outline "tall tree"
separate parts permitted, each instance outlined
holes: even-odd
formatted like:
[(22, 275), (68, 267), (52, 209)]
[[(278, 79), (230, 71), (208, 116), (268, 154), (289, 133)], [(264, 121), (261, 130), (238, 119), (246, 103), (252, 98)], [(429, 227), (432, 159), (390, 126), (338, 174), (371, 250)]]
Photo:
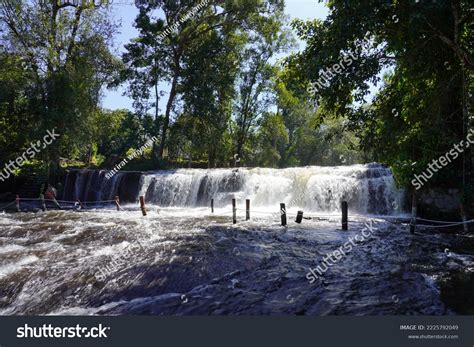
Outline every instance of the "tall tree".
[(297, 147), (300, 142), (299, 136), (305, 133), (301, 128), (310, 128), (311, 131), (318, 122), (317, 115), (317, 107), (314, 103), (311, 95), (307, 92), (306, 83), (306, 79), (300, 77), (297, 70), (285, 65), (278, 73), (275, 79), (274, 86), (276, 93), (276, 100), (278, 113), (280, 113), (288, 133), (288, 139), (285, 150), (281, 158), (280, 165), (284, 166), (299, 165), (299, 160), (296, 156)]
[[(128, 67), (134, 70), (143, 69), (143, 64), (135, 63), (143, 58), (141, 51), (152, 57), (153, 64), (144, 64), (149, 68), (157, 62), (156, 72), (146, 87), (156, 87), (160, 81), (168, 82), (170, 86), (163, 119), (161, 133), (161, 138), (158, 156), (161, 158), (167, 141), (167, 134), (173, 110), (180, 93), (180, 85), (183, 75), (183, 60), (187, 51), (203, 38), (208, 32), (224, 28), (228, 32), (232, 32), (231, 28), (241, 28), (245, 30), (251, 30), (258, 19), (271, 14), (276, 9), (281, 7), (282, 1), (268, 0), (264, 1), (254, 0), (232, 1), (234, 0), (217, 1), (211, 4), (204, 1), (198, 4), (194, 1), (188, 0), (156, 1), (151, 3), (144, 1), (138, 2), (139, 14), (136, 20), (136, 26), (139, 31), (139, 38), (128, 46), (127, 59)], [(159, 18), (155, 16), (158, 9), (164, 18)], [(155, 98), (161, 93), (155, 93)]]
[(221, 151), (227, 156), (231, 155), (224, 150), (224, 143), (232, 112), (232, 99), (234, 95), (234, 84), (237, 73), (238, 64), (236, 62), (245, 40), (244, 35), (224, 29), (210, 31), (197, 43), (187, 51), (183, 59), (182, 83), (180, 89), (182, 96), (184, 114), (189, 115), (191, 133), (189, 137), (195, 146), (199, 147), (201, 153), (206, 155), (208, 167), (216, 167), (218, 158), (222, 160)]
[(91, 140), (90, 123), (96, 112), (99, 102), (101, 90), (110, 80), (119, 65), (119, 61), (111, 54), (109, 49), (116, 27), (111, 21), (106, 10), (95, 8), (80, 2), (1, 0), (0, 5), (0, 24), (4, 30), (1, 42), (4, 51), (19, 57), (30, 77), (28, 112), (38, 121), (35, 125), (37, 138), (43, 135), (47, 129), (57, 128), (61, 137), (45, 150), (48, 155), (48, 160), (57, 165), (61, 153), (65, 155), (79, 147), (89, 151)]
[[(349, 126), (358, 130), (362, 138), (362, 145), (373, 154), (375, 159), (385, 162), (393, 167), (400, 183), (410, 186), (414, 174), (421, 174), (432, 160), (444, 154), (466, 136), (469, 123), (466, 110), (469, 79), (472, 80), (474, 45), (473, 14), (471, 2), (462, 0), (406, 2), (376, 0), (365, 2), (353, 2), (342, 0), (329, 1), (330, 14), (325, 21), (294, 22), (299, 36), (307, 42), (305, 51), (295, 56), (292, 63), (301, 67), (301, 76), (308, 76), (310, 81), (317, 81), (328, 68), (336, 71), (336, 65), (349, 55), (355, 59), (340, 73), (334, 73), (327, 87), (318, 90), (318, 96), (323, 98), (328, 108), (340, 116), (349, 116), (351, 121)], [(472, 157), (468, 149), (461, 154), (462, 159), (452, 162), (426, 185), (443, 185), (447, 182), (462, 189), (467, 187), (468, 174), (472, 167)], [(382, 82), (382, 89), (370, 105), (366, 105), (371, 83)]]
[(234, 104), (235, 122), (236, 126), (235, 135), (235, 152), (239, 157), (243, 157), (243, 151), (245, 143), (252, 128), (258, 119), (274, 102), (272, 81), (274, 78), (277, 70), (271, 63), (270, 59), (292, 47), (293, 43), (291, 35), (284, 27), (285, 19), (283, 12), (283, 4), (280, 4), (272, 15), (260, 18), (256, 26), (254, 31), (249, 32), (248, 44), (241, 56), (240, 71), (238, 78), (237, 96)]

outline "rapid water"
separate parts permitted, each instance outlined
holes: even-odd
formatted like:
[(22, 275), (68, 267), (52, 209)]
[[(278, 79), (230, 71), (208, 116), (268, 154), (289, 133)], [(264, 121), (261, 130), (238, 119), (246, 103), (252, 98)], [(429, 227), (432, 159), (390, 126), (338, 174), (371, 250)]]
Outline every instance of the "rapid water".
[[(446, 314), (474, 314), (474, 238), (470, 235), (434, 232), (419, 226), (415, 235), (409, 233), (407, 224), (396, 223), (400, 210), (401, 193), (396, 187), (390, 170), (378, 164), (341, 167), (313, 167), (282, 169), (233, 169), (197, 170), (189, 169), (144, 173), (123, 172), (106, 181), (105, 171), (71, 171), (65, 179), (63, 199), (87, 201), (108, 200), (119, 194), (124, 210), (116, 211), (113, 203), (96, 209), (87, 204), (85, 209), (40, 212), (0, 213), (0, 314), (75, 314), (98, 315), (143, 314), (175, 315), (196, 314), (303, 314), (307, 315)], [(357, 244), (312, 284), (307, 277), (308, 271), (320, 265), (323, 259), (361, 234), (370, 221), (375, 231)], [(349, 231), (341, 231), (339, 206), (341, 199), (350, 202)], [(280, 226), (279, 202), (288, 203), (288, 227)], [(238, 202), (238, 223), (233, 225), (229, 203), (234, 196)], [(146, 196), (148, 213), (145, 218), (135, 203), (139, 195)], [(301, 208), (313, 219), (304, 219), (302, 225), (294, 222), (294, 213)], [(251, 198), (251, 220), (244, 221), (243, 201)], [(211, 213), (208, 202), (215, 198), (215, 213)]]
[(147, 217), (142, 217), (138, 209), (121, 211), (107, 210), (90, 210), (85, 212), (57, 211), (0, 215), (0, 314), (82, 314), (91, 315), (152, 314), (157, 315), (216, 314), (285, 314), (330, 315), (425, 314), (429, 315), (460, 314), (473, 314), (474, 241), (472, 236), (453, 234), (436, 234), (420, 227), (416, 235), (409, 234), (407, 225), (394, 224), (377, 219), (373, 220), (374, 232), (328, 269), (320, 279), (311, 284), (306, 277), (310, 268), (315, 268), (326, 255), (336, 250), (360, 233), (368, 219), (361, 216), (351, 217), (348, 231), (341, 231), (339, 218), (321, 221), (307, 220), (298, 225), (290, 218), (288, 227), (279, 227), (279, 220), (273, 216), (254, 216), (246, 223), (240, 210), (237, 225), (219, 208), (213, 216), (207, 208), (161, 208), (159, 213), (150, 207)]
[(336, 167), (305, 167), (282, 169), (252, 168), (201, 170), (203, 169), (184, 169), (144, 173), (139, 175), (139, 179), (133, 180), (128, 179), (128, 173), (119, 173), (109, 180), (105, 179), (105, 171), (73, 171), (66, 176), (65, 191), (70, 193), (64, 195), (65, 200), (109, 200), (118, 194), (123, 201), (136, 202), (139, 195), (144, 195), (147, 202), (166, 207), (194, 207), (209, 206), (210, 200), (214, 199), (215, 206), (228, 206), (235, 197), (239, 202), (250, 198), (252, 206), (271, 208), (285, 202), (288, 208), (297, 207), (309, 211), (319, 211), (332, 212), (339, 211), (341, 200), (348, 201), (350, 211), (367, 214), (396, 214), (401, 212), (403, 193), (396, 187), (391, 170), (379, 164), (368, 164)]

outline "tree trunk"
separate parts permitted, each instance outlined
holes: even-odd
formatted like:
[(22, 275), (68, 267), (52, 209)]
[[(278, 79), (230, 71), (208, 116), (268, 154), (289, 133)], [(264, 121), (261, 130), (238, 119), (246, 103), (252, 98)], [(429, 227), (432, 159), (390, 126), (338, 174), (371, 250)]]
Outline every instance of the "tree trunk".
[[(159, 123), (159, 99), (158, 82), (158, 78), (159, 77), (155, 76), (155, 82), (154, 86), (155, 96), (155, 121), (154, 119), (155, 124)], [(154, 160), (158, 159), (157, 153), (157, 149), (158, 147), (156, 143), (157, 142), (153, 142), (152, 149), (152, 156)], [(157, 130), (160, 127), (156, 127)]]
[(216, 147), (218, 146), (213, 146), (213, 147), (209, 149), (208, 154), (208, 168), (213, 168), (215, 167), (216, 159)]
[(162, 159), (166, 141), (167, 137), (167, 132), (169, 125), (171, 111), (174, 99), (175, 99), (177, 92), (176, 93), (177, 79), (177, 75), (175, 75), (173, 79), (169, 97), (166, 108), (165, 116), (163, 124), (161, 137), (161, 141), (159, 149), (159, 158)]

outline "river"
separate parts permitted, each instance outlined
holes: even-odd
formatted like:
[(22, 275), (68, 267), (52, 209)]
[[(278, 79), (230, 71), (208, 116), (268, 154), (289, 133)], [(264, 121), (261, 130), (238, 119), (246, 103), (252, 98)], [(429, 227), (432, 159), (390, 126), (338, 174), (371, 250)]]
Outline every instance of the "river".
[[(419, 227), (416, 234), (409, 234), (408, 225), (393, 217), (404, 217), (403, 209), (397, 204), (403, 200), (388, 169), (378, 166), (354, 166), (334, 168), (263, 169), (233, 170), (183, 170), (179, 172), (157, 172), (140, 175), (135, 193), (147, 196), (147, 216), (143, 218), (136, 202), (124, 203), (122, 211), (115, 211), (113, 205), (104, 208), (0, 214), (0, 314), (105, 315), (240, 315), (353, 315), (474, 314), (473, 290), (474, 246), (473, 236)], [(84, 177), (101, 177), (93, 172), (75, 172), (75, 179), (83, 177), (82, 182), (65, 183), (76, 188), (74, 194), (105, 199), (124, 190), (116, 180), (113, 189), (104, 189), (112, 182), (90, 182)], [(312, 284), (307, 277), (308, 270), (319, 265), (324, 257), (360, 235), (370, 226), (370, 236), (354, 243), (350, 250)], [(350, 208), (348, 232), (340, 230), (340, 198), (348, 199)], [(280, 226), (279, 201), (288, 204), (289, 222), (287, 227)], [(231, 196), (238, 200), (238, 224), (232, 224), (229, 200)], [(293, 221), (297, 209), (304, 209), (306, 216), (317, 217), (298, 224)], [(251, 198), (251, 221), (245, 221), (244, 198)], [(216, 208), (212, 214), (207, 202), (213, 196)], [(124, 180), (123, 173), (114, 179)]]

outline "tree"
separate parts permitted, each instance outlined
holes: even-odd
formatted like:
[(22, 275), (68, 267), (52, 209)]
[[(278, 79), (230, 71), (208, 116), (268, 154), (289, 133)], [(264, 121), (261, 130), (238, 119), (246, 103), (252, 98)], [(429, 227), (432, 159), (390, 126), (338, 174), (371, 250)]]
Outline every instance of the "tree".
[[(274, 1), (246, 0), (237, 2), (232, 0), (218, 1), (215, 5), (199, 6), (199, 11), (195, 11), (196, 2), (189, 0), (173, 1), (138, 2), (139, 14), (136, 20), (136, 26), (140, 33), (139, 38), (127, 47), (127, 66), (136, 72), (141, 70), (146, 71), (155, 65), (153, 77), (143, 87), (155, 86), (155, 91), (159, 81), (169, 82), (170, 87), (161, 130), (161, 138), (158, 157), (161, 158), (166, 145), (168, 129), (171, 121), (172, 112), (176, 106), (176, 101), (180, 95), (180, 86), (183, 76), (183, 60), (188, 50), (205, 37), (208, 32), (222, 30), (230, 33), (237, 28), (252, 29), (256, 21), (262, 17), (270, 15), (275, 9), (281, 8), (282, 0)], [(161, 10), (164, 17), (156, 19), (155, 15), (157, 8)], [(155, 92), (155, 100), (161, 93)], [(172, 27), (173, 30), (163, 31)], [(187, 15), (193, 13), (193, 16)]]
[(301, 160), (296, 155), (298, 149), (297, 146), (300, 142), (300, 136), (309, 132), (303, 129), (312, 130), (317, 122), (317, 108), (306, 89), (306, 80), (299, 77), (298, 71), (286, 65), (278, 73), (274, 83), (274, 87), (276, 92), (276, 100), (278, 113), (281, 113), (283, 121), (288, 133), (288, 140), (279, 165), (284, 167), (298, 165)]
[[(328, 68), (332, 68), (347, 55), (353, 57), (352, 64), (341, 73), (335, 73), (328, 86), (318, 91), (318, 95), (337, 116), (350, 117), (349, 127), (357, 130), (365, 150), (372, 153), (374, 158), (392, 166), (400, 183), (409, 186), (414, 174), (422, 172), (432, 160), (448, 151), (467, 134), (468, 120), (466, 109), (466, 91), (472, 78), (473, 32), (473, 13), (468, 1), (457, 0), (429, 2), (401, 2), (383, 1), (353, 2), (334, 0), (329, 3), (331, 13), (325, 21), (293, 22), (299, 36), (307, 42), (305, 51), (293, 57), (292, 64), (300, 66), (301, 76), (308, 76), (310, 81), (317, 81)], [(472, 166), (471, 153), (464, 151), (464, 160), (455, 161), (439, 175), (431, 180), (429, 185), (440, 185), (444, 181), (462, 187)], [(367, 104), (370, 82), (374, 83), (383, 81), (383, 87), (371, 104)], [(383, 71), (386, 77), (381, 80)]]
[[(110, 53), (109, 48), (116, 27), (110, 20), (106, 11), (75, 2), (37, 1), (27, 2), (12, 0), (1, 0), (0, 5), (0, 24), (4, 34), (0, 40), (5, 54), (17, 56), (23, 62), (23, 66), (28, 76), (27, 92), (29, 117), (33, 122), (34, 132), (30, 137), (41, 138), (48, 129), (57, 128), (61, 135), (58, 140), (45, 149), (47, 161), (53, 163), (53, 167), (57, 167), (60, 154), (65, 155), (78, 149), (82, 151), (90, 151), (92, 138), (90, 125), (98, 107), (101, 89), (110, 81), (120, 62)], [(18, 89), (19, 94), (24, 93)]]
[(256, 124), (257, 120), (268, 108), (273, 102), (272, 95), (274, 91), (272, 81), (277, 71), (275, 67), (270, 63), (270, 59), (279, 53), (287, 50), (292, 47), (293, 42), (292, 37), (288, 31), (283, 29), (284, 22), (283, 9), (282, 3), (276, 10), (272, 16), (260, 18), (255, 30), (249, 33), (248, 44), (240, 59), (241, 60), (236, 99), (234, 105), (234, 119), (236, 127), (234, 134), (235, 138), (235, 152), (239, 157), (243, 158), (243, 149), (248, 137), (249, 133)]
[(226, 30), (213, 30), (203, 35), (201, 40), (197, 42), (187, 50), (183, 58), (182, 80), (180, 88), (183, 105), (183, 115), (187, 115), (186, 119), (189, 123), (187, 140), (192, 140), (193, 146), (199, 149), (198, 154), (204, 155), (209, 167), (215, 167), (219, 162), (220, 166), (226, 162), (225, 157), (231, 156), (224, 148), (224, 143), (227, 133), (232, 111), (232, 100), (234, 96), (234, 86), (238, 65), (236, 61), (245, 41), (244, 35), (237, 32), (233, 27), (231, 33)]
[(259, 166), (270, 167), (281, 167), (279, 164), (281, 161), (283, 155), (285, 154), (288, 141), (288, 135), (281, 114), (271, 113), (264, 113), (259, 123), (259, 126), (256, 137), (256, 150), (252, 153), (255, 157), (255, 164)]

